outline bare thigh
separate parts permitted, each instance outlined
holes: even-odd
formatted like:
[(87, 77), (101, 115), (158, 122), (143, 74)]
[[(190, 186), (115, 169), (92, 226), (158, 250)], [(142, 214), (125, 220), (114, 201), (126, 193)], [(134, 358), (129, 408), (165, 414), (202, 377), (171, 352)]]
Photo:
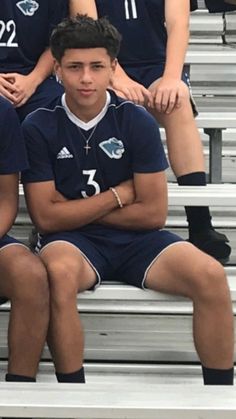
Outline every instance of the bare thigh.
[(186, 242), (179, 242), (164, 251), (155, 261), (149, 270), (145, 283), (145, 287), (164, 293), (180, 295), (192, 298), (199, 288), (207, 278), (214, 276), (214, 271), (218, 275), (224, 276), (224, 271), (220, 264), (211, 257), (200, 250), (191, 244)]

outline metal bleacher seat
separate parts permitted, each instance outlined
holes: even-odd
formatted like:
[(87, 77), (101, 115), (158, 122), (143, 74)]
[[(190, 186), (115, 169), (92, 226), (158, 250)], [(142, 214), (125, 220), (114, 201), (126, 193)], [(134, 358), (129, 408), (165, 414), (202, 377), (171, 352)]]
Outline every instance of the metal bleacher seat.
[(190, 67), (190, 78), (192, 89), (199, 111), (199, 115), (196, 120), (199, 128), (203, 128), (204, 132), (209, 136), (210, 157), (209, 170), (209, 181), (219, 184), (222, 180), (222, 148), (223, 130), (236, 128), (236, 46), (233, 42), (236, 30), (236, 13), (216, 14), (209, 14), (204, 10), (200, 10), (191, 14), (191, 35), (189, 49), (186, 58), (186, 62)]

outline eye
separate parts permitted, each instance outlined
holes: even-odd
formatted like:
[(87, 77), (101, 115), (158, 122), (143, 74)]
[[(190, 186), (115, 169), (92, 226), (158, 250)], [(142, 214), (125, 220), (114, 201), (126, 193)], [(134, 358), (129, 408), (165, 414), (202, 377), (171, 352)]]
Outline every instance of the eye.
[(92, 67), (93, 69), (98, 70), (103, 68), (105, 67), (101, 64), (94, 64)]
[(80, 69), (82, 67), (78, 64), (72, 64), (68, 66), (69, 69), (74, 70)]

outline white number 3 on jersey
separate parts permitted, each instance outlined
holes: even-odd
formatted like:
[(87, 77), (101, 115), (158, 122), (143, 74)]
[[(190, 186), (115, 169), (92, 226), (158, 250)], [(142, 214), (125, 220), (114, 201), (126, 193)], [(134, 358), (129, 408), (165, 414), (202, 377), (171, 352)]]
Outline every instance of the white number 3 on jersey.
[[(83, 170), (83, 175), (84, 175), (88, 176), (87, 185), (89, 185), (93, 187), (94, 189), (94, 193), (91, 195), (96, 195), (100, 193), (100, 187), (99, 185), (94, 179), (96, 173), (96, 169), (93, 169), (89, 170)], [(83, 198), (87, 198), (90, 196), (88, 195), (87, 195), (86, 191), (81, 191)]]

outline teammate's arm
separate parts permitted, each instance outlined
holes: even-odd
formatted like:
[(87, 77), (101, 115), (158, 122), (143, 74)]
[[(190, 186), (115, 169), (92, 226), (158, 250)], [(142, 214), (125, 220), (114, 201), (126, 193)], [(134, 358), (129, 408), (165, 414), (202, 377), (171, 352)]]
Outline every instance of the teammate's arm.
[[(45, 182), (27, 183), (24, 185), (25, 195), (28, 208), (32, 220), (40, 232), (46, 233), (65, 230), (70, 230), (81, 227), (90, 223), (94, 222), (97, 218), (101, 218), (119, 206), (118, 202), (113, 192), (109, 190), (85, 199), (66, 200), (63, 196), (59, 194), (56, 190), (54, 181), (43, 181)], [(132, 181), (126, 181), (117, 186), (117, 191), (124, 205), (130, 205), (134, 200), (134, 190)]]
[(7, 233), (12, 226), (15, 219), (17, 213), (18, 203), (18, 192), (19, 178), (18, 174), (11, 174), (7, 175), (0, 175), (0, 233), (0, 237)]
[(136, 198), (135, 202), (123, 208), (114, 210), (110, 213), (98, 221), (102, 224), (115, 226), (115, 227), (131, 229), (142, 229), (163, 228), (165, 224), (167, 213), (167, 186), (165, 172), (161, 171), (162, 172), (139, 174), (134, 174), (134, 186)]
[(147, 89), (141, 84), (131, 79), (126, 73), (118, 62), (111, 82), (111, 88), (115, 91), (117, 95), (125, 99), (130, 100), (137, 104), (143, 105), (151, 100), (151, 94), (148, 89)]
[(69, 4), (70, 16), (73, 16), (77, 14), (86, 14), (96, 19), (97, 17), (97, 12), (96, 5), (94, 0), (69, 0)]
[(158, 82), (154, 82), (149, 89), (152, 93), (153, 99), (150, 105), (155, 108), (160, 112), (165, 112), (169, 113), (176, 107), (181, 106), (181, 100), (188, 92), (181, 82), (181, 76), (185, 59), (186, 50), (188, 45), (189, 33), (189, 0), (165, 0), (165, 15), (167, 34), (167, 38), (166, 59), (164, 73), (162, 77)]
[(26, 103), (29, 98), (34, 94), (38, 86), (49, 76), (53, 73), (54, 60), (51, 53), (49, 49), (46, 49), (40, 57), (34, 69), (28, 75), (24, 75), (17, 73), (9, 73), (6, 75), (8, 79), (12, 81), (14, 88), (18, 91), (14, 94), (15, 100), (15, 106), (19, 107)]

